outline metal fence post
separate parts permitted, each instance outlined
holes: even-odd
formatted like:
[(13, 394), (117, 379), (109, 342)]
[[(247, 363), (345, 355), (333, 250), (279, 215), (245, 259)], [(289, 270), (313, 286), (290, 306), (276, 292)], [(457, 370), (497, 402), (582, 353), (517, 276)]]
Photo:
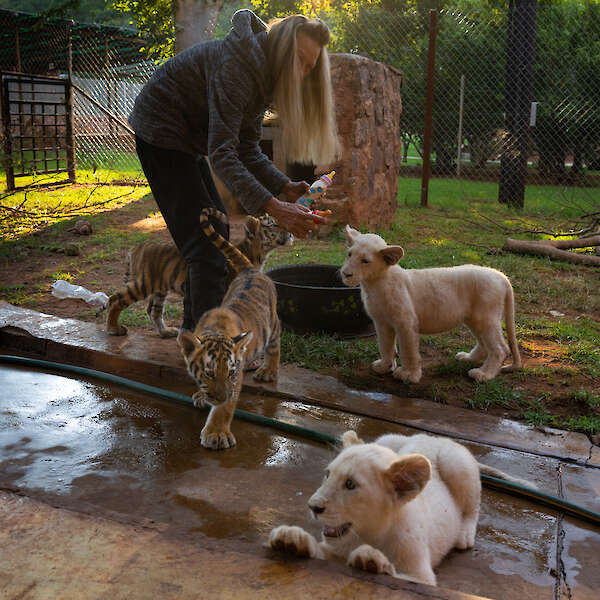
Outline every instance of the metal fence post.
[(8, 99), (8, 91), (6, 82), (0, 77), (0, 106), (2, 114), (1, 120), (3, 127), (2, 135), (3, 139), (3, 163), (6, 175), (7, 191), (13, 191), (15, 188), (14, 170), (12, 160), (12, 145), (10, 127), (11, 120), (10, 115), (10, 111)]
[(72, 22), (67, 24), (67, 34), (68, 38), (67, 45), (67, 67), (68, 79), (66, 109), (66, 143), (67, 165), (69, 181), (75, 184), (76, 178), (74, 141), (73, 128), (73, 83), (72, 79), (73, 75), (72, 66)]
[(463, 122), (464, 100), (464, 95), (465, 75), (461, 73), (460, 83), (459, 106), (459, 119), (457, 141), (457, 157), (456, 176), (460, 178), (460, 171), (462, 150), (463, 136)]
[(17, 73), (22, 71), (21, 60), (20, 43), (19, 26), (18, 21), (15, 25), (15, 55), (16, 69)]
[(429, 36), (428, 59), (427, 89), (425, 119), (423, 161), (421, 191), (421, 206), (427, 206), (428, 200), (428, 192), (430, 173), (430, 163), (432, 128), (433, 101), (435, 72), (435, 46), (437, 30), (437, 10), (433, 9), (429, 13)]

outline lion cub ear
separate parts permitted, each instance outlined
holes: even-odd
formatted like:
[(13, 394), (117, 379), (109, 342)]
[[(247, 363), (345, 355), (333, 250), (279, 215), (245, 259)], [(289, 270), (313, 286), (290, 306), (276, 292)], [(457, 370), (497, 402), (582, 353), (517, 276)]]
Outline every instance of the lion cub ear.
[(345, 229), (346, 237), (346, 238), (349, 244), (353, 244), (356, 239), (360, 234), (360, 232), (354, 229), (348, 225), (347, 224)]
[(386, 264), (390, 265), (394, 265), (403, 257), (404, 253), (403, 248), (399, 246), (387, 246), (378, 252), (382, 257)]
[(350, 430), (345, 432), (342, 436), (343, 446), (344, 449), (357, 444), (364, 444), (363, 440), (358, 437), (355, 431)]
[(397, 497), (405, 501), (409, 501), (418, 495), (423, 489), (431, 477), (431, 465), (429, 460), (425, 456), (418, 454), (411, 454), (400, 457), (391, 464), (385, 474), (391, 482)]

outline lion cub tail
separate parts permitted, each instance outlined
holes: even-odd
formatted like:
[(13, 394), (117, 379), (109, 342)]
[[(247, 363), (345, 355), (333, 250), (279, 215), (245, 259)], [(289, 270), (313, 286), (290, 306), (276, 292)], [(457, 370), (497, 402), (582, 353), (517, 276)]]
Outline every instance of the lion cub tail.
[(533, 489), (537, 490), (537, 486), (531, 482), (526, 480), (513, 477), (507, 474), (500, 470), (495, 468), (478, 462), (479, 469), (480, 473), (510, 482), (516, 484)]
[(512, 364), (502, 367), (502, 372), (512, 372), (520, 368), (522, 364), (520, 353), (516, 336), (515, 319), (515, 307), (514, 292), (509, 280), (507, 278), (507, 289), (505, 297), (504, 317), (509, 346), (511, 351), (513, 360)]

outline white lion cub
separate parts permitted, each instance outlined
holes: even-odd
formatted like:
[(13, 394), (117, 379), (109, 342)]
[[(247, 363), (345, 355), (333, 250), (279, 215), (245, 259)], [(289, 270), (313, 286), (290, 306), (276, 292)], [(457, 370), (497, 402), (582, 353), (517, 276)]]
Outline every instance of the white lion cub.
[(451, 440), (421, 434), (408, 437), (394, 434), (384, 435), (372, 443), (364, 444), (352, 430), (342, 436), (344, 449), (328, 466), (321, 486), (307, 502), (312, 512), (323, 525), (323, 537), (320, 543), (309, 533), (297, 526), (280, 526), (271, 531), (268, 543), (274, 549), (288, 551), (299, 556), (324, 559), (337, 556), (356, 568), (435, 585), (436, 579), (433, 569), (452, 548), (464, 549), (473, 547), (479, 513), (481, 492), (480, 471), (513, 481), (523, 483), (493, 468), (480, 465), (466, 448)]
[[(380, 358), (370, 366), (378, 374), (392, 372), (394, 378), (407, 382), (416, 383), (421, 379), (422, 371), (419, 350), (419, 335), (444, 332), (465, 323), (477, 339), (477, 343), (470, 353), (460, 352), (455, 355), (457, 359), (483, 365), (468, 371), (469, 376), (480, 382), (491, 380), (502, 371), (515, 370), (522, 365), (515, 333), (513, 289), (507, 277), (495, 269), (470, 264), (446, 268), (404, 269), (396, 264), (405, 254), (401, 246), (388, 246), (382, 238), (375, 234), (363, 234), (346, 225), (346, 234), (349, 245), (346, 259), (341, 269), (342, 281), (349, 286), (360, 284), (363, 303), (376, 328)], [(401, 366), (397, 368), (395, 356), (396, 338), (399, 342)], [(513, 365), (501, 367), (508, 353), (512, 353)], [(501, 329), (504, 318), (510, 350), (505, 340)]]

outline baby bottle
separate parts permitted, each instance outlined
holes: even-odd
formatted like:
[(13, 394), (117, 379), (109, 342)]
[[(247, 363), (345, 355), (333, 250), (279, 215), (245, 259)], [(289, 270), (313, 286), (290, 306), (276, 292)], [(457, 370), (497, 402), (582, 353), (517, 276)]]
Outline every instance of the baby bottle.
[(334, 170), (329, 173), (322, 175), (311, 185), (307, 193), (298, 200), (298, 202), (309, 208), (314, 201), (321, 196), (326, 189), (332, 182), (332, 180), (336, 172)]

